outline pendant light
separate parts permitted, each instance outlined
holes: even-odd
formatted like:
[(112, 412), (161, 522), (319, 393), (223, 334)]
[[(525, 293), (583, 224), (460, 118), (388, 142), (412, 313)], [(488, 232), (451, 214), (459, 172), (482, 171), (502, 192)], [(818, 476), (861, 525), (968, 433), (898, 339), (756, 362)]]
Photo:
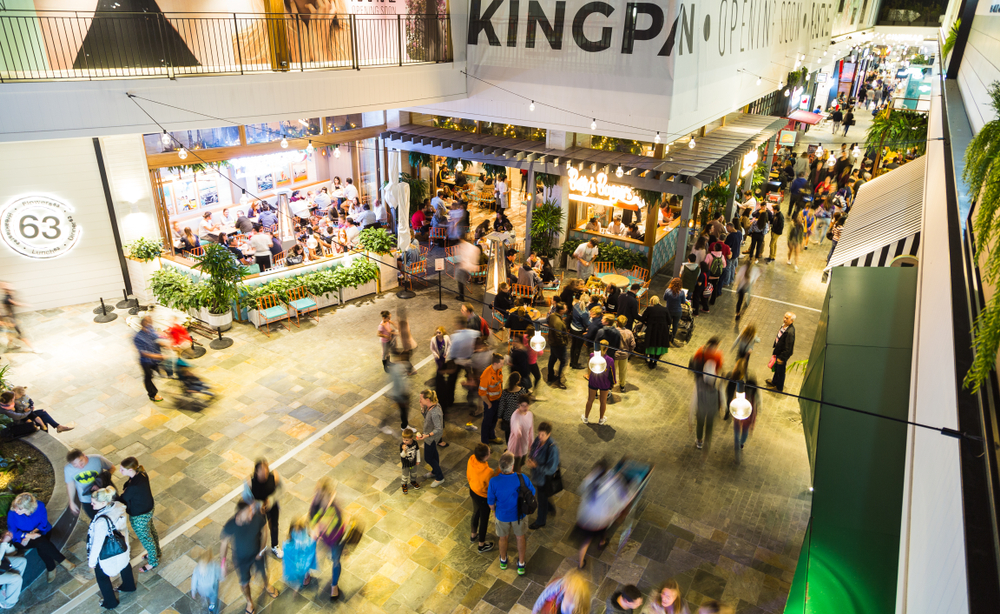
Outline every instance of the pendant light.
[(184, 149), (183, 147), (178, 150), (178, 154), (179, 158), (183, 160), (187, 158), (188, 157), (188, 153), (185, 148)]
[(529, 111), (534, 111), (535, 109), (535, 104), (533, 100), (532, 100), (529, 106)]
[(590, 371), (596, 374), (601, 374), (606, 370), (607, 366), (605, 358), (598, 350), (595, 354), (589, 361), (589, 367)]
[(280, 147), (287, 149), (289, 145), (287, 138), (283, 135), (283, 137), (280, 143)]
[(619, 165), (615, 171), (616, 177), (620, 178), (623, 177), (624, 173), (623, 168)]
[(659, 144), (661, 139), (659, 131), (657, 131), (654, 138), (654, 143)]
[(692, 149), (695, 148), (696, 144), (695, 142), (695, 138), (692, 136), (689, 141), (688, 146), (688, 147)]
[(758, 77), (756, 81), (756, 85), (760, 86), (762, 82), (762, 78), (760, 77)]
[(455, 166), (455, 171), (457, 172), (461, 172), (464, 170), (464, 166), (461, 160), (458, 160)]
[(167, 132), (164, 128), (163, 133), (161, 136), (161, 141), (163, 145), (164, 146), (168, 146), (170, 145), (172, 140), (168, 132)]
[(315, 149), (313, 145), (311, 140), (310, 140), (306, 149), (306, 150), (308, 154), (312, 154), (313, 153)]
[(590, 126), (591, 130), (595, 130), (597, 129), (597, 125), (596, 118), (594, 118), (591, 123)]
[(747, 419), (752, 414), (752, 404), (746, 399), (745, 390), (745, 386), (743, 381), (738, 381), (735, 396), (731, 402), (729, 407), (731, 415), (736, 419), (741, 420)]
[(337, 145), (334, 150), (334, 156), (335, 158), (339, 158), (341, 154), (339, 145)]
[(240, 198), (240, 204), (244, 206), (246, 206), (247, 205), (249, 201), (249, 197), (245, 189), (242, 189), (242, 194)]
[(545, 349), (546, 345), (546, 340), (542, 335), (541, 330), (536, 330), (529, 342), (529, 346), (536, 352), (541, 352)]

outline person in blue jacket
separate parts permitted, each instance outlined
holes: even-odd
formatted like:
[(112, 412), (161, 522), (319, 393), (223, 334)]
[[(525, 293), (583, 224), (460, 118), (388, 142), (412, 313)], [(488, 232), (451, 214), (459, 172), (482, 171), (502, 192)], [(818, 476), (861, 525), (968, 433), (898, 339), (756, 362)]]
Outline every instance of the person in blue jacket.
[(53, 528), (49, 523), (45, 505), (29, 493), (21, 493), (13, 501), (7, 516), (7, 526), (13, 537), (13, 541), (28, 549), (35, 549), (45, 565), (47, 570), (47, 581), (52, 582), (55, 577), (57, 565), (61, 564), (68, 571), (75, 569), (75, 564), (66, 559), (50, 540), (48, 535)]

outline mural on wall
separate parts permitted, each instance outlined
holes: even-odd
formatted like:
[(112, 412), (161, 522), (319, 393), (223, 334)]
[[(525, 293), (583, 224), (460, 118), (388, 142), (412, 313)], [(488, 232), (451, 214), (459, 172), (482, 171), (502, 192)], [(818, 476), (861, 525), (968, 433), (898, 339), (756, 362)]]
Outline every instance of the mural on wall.
[(73, 69), (142, 68), (157, 68), (165, 66), (196, 66), (200, 64), (172, 24), (163, 18), (161, 9), (154, 0), (101, 0), (97, 3), (96, 11), (73, 63)]

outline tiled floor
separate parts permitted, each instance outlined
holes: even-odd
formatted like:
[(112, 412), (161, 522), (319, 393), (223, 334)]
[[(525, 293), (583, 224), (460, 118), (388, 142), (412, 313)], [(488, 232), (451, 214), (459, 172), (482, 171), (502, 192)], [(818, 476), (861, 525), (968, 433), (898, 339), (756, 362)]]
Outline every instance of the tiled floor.
[[(644, 590), (675, 576), (692, 602), (715, 597), (745, 612), (782, 612), (809, 513), (808, 466), (796, 401), (768, 394), (741, 464), (736, 465), (726, 423), (716, 423), (716, 438), (706, 450), (695, 450), (689, 419), (691, 377), (677, 367), (648, 370), (639, 360), (632, 361), (627, 392), (614, 395), (607, 426), (583, 425), (579, 418), (586, 397), (580, 371), (568, 371), (568, 391), (541, 386), (541, 399), (532, 407), (537, 421), (551, 421), (561, 452), (567, 490), (555, 499), (559, 515), (529, 537), (527, 576), (500, 570), (496, 551), (481, 556), (468, 541), (471, 508), (463, 468), (479, 434), (467, 431), (468, 412), (458, 409), (447, 414), (448, 447), (441, 456), (446, 475), (445, 487), (401, 494), (395, 436), (379, 429), (397, 423), (396, 407), (380, 394), (389, 381), (381, 369), (375, 329), (379, 310), (407, 308), (418, 345), (415, 363), (428, 356), (427, 340), (438, 324), (452, 329), (459, 304), (449, 299), (447, 312), (432, 311), (438, 292), (432, 288), (405, 302), (391, 293), (323, 311), (319, 320), (266, 336), (246, 325), (236, 325), (232, 348), (210, 352), (195, 362), (198, 373), (215, 387), (220, 399), (199, 414), (147, 402), (125, 318), (103, 325), (92, 323), (91, 305), (24, 314), (22, 321), (40, 354), (10, 352), (13, 382), (29, 385), (37, 405), (79, 428), (59, 436), (67, 444), (117, 460), (135, 454), (150, 473), (156, 499), (156, 524), (166, 544), (158, 573), (141, 575), (139, 593), (124, 596), (118, 612), (204, 612), (187, 594), (194, 561), (206, 548), (217, 549), (220, 526), (232, 515), (234, 496), (256, 457), (267, 457), (288, 483), (282, 498), (282, 540), (289, 521), (304, 512), (316, 479), (327, 475), (338, 482), (339, 501), (368, 529), (357, 549), (345, 558), (341, 586), (348, 599), (333, 607), (326, 601), (330, 562), (324, 562), (318, 581), (300, 592), (286, 588), (278, 599), (259, 598), (257, 611), (291, 613), (326, 609), (369, 613), (527, 612), (544, 584), (572, 566), (575, 553), (567, 538), (575, 518), (578, 483), (596, 459), (624, 454), (655, 464), (645, 512), (618, 557), (613, 548), (596, 553), (586, 569), (595, 586), (593, 613), (603, 612), (603, 600), (622, 583), (634, 583)], [(798, 273), (780, 259), (767, 267), (741, 325), (756, 324), (762, 341), (750, 365), (763, 380), (771, 340), (790, 302), (798, 315), (795, 361), (807, 358), (826, 286), (819, 281), (827, 246), (806, 251)], [(25, 590), (17, 611), (90, 613), (99, 609), (91, 574), (60, 572), (54, 585), (41, 579)], [(663, 357), (682, 365), (709, 336), (718, 335), (727, 350), (740, 329), (732, 320), (735, 296), (725, 291), (710, 315), (698, 317), (692, 343)], [(244, 610), (234, 574), (222, 586), (227, 613)], [(77, 563), (84, 559), (86, 522), (79, 522), (68, 552)], [(433, 363), (422, 366), (411, 382), (414, 393), (433, 380)], [(786, 391), (797, 392), (802, 374), (790, 374)], [(661, 292), (668, 279), (658, 275), (652, 290)], [(271, 559), (270, 570), (280, 576), (280, 562)], [(420, 416), (414, 400), (411, 417)]]

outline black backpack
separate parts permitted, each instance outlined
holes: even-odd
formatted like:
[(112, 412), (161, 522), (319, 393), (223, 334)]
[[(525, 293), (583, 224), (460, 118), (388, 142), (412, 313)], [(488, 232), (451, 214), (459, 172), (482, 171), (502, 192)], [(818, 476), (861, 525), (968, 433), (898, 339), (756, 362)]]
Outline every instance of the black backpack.
[(519, 485), (517, 491), (518, 499), (517, 497), (518, 520), (536, 512), (538, 505), (536, 496), (524, 482), (523, 474), (518, 473)]

